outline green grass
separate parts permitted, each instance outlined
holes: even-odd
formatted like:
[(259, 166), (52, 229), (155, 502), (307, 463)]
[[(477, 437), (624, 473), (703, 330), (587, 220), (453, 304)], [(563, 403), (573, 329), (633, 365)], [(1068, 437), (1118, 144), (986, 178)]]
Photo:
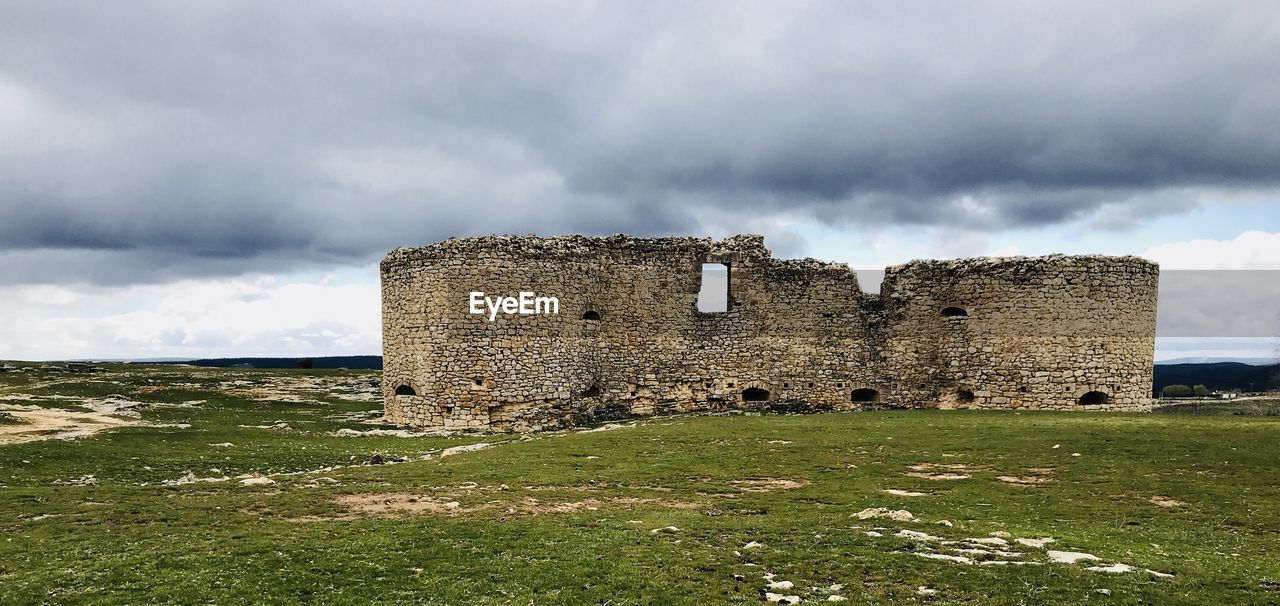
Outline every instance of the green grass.
[[(119, 604), (155, 603), (760, 604), (766, 571), (791, 582), (808, 603), (823, 602), (837, 583), (849, 603), (1021, 604), (1026, 603), (1280, 603), (1280, 417), (949, 411), (898, 411), (792, 416), (695, 416), (644, 420), (634, 427), (598, 432), (558, 432), (531, 436), (337, 437), (331, 431), (374, 428), (355, 419), (380, 408), (378, 402), (337, 399), (333, 394), (377, 374), (114, 366), (104, 373), (76, 376), (37, 368), (0, 382), (0, 404), (16, 394), (118, 397), (153, 405), (139, 409), (146, 424), (190, 424), (190, 428), (128, 427), (73, 441), (46, 441), (0, 446), (0, 603)], [(1004, 531), (1015, 537), (1056, 537), (1054, 546), (1173, 575), (1090, 573), (1082, 565), (1002, 566), (963, 565), (915, 556), (941, 547), (892, 535), (904, 527), (954, 540)], [(375, 515), (345, 509), (335, 498), (382, 493), (411, 494), (422, 502), (458, 502), (456, 508), (433, 514)], [(188, 470), (200, 477), (301, 472), (368, 461), (374, 454), (411, 461), (277, 476), (270, 487), (243, 486), (234, 481), (167, 486)], [(301, 402), (253, 399), (226, 384), (232, 380), (260, 386), (280, 381), (316, 381)], [(970, 479), (943, 481), (905, 476), (918, 463), (963, 464), (973, 468)], [(854, 514), (869, 507), (908, 508), (920, 521), (859, 520)], [(737, 481), (786, 479), (803, 485), (750, 493)], [(439, 449), (485, 441), (494, 448), (440, 458)], [(996, 478), (1032, 474), (1053, 479), (1045, 484), (1017, 487)], [(9, 403), (81, 410), (72, 401), (13, 399)], [(882, 492), (888, 488), (929, 492), (929, 497), (898, 497)], [(1167, 508), (1152, 503), (1154, 495), (1185, 503)], [(1030, 559), (1045, 560), (1041, 551), (1017, 546)], [(246, 428), (281, 421), (289, 430)], [(916, 594), (920, 585), (938, 590), (931, 597)]]

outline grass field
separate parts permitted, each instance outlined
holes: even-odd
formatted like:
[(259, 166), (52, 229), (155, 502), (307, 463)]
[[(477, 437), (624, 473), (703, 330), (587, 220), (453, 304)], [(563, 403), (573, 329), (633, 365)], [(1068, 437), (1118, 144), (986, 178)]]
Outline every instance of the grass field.
[[(849, 603), (1021, 604), (1026, 603), (1280, 603), (1280, 416), (932, 411), (897, 411), (791, 416), (687, 416), (528, 436), (402, 436), (375, 422), (380, 406), (373, 373), (108, 366), (102, 373), (74, 374), (21, 364), (0, 379), (0, 602), (79, 604), (219, 603), (662, 604), (760, 604), (769, 599)], [(1058, 552), (1085, 553), (1097, 557), (1064, 564)]]

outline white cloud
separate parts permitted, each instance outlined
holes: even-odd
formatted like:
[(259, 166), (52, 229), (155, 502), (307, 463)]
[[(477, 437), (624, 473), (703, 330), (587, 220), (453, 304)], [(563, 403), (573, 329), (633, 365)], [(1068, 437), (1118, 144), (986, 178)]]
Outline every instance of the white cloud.
[(189, 280), (160, 285), (143, 285), (126, 288), (22, 286), (0, 288), (0, 296), (15, 304), (9, 315), (14, 321), (0, 325), (0, 357), (17, 359), (279, 356), (374, 354), (380, 351), (380, 296), (374, 268), (366, 268), (356, 275), (364, 279), (341, 281), (332, 276), (295, 275), (278, 278), (262, 276), (215, 280)]
[(1249, 230), (1230, 240), (1218, 240), (1202, 239), (1158, 245), (1147, 249), (1140, 256), (1159, 262), (1162, 270), (1221, 269), (1280, 269), (1280, 233), (1270, 233), (1258, 230)]

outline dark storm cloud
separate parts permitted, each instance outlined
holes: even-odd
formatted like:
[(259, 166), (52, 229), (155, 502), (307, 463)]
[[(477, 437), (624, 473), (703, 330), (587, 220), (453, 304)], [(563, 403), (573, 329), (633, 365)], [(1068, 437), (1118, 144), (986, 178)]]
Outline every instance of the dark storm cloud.
[(85, 280), (119, 282), (371, 260), (395, 246), (479, 233), (699, 233), (747, 228), (780, 213), (838, 224), (941, 224), (998, 230), (1091, 218), (1118, 227), (1199, 204), (1186, 191), (1276, 190), (1280, 152), (1275, 108), (1280, 106), (1280, 11), (1274, 3), (1166, 3), (1151, 11), (1108, 3), (817, 3), (638, 4), (196, 3), (6, 3), (0, 13), (0, 252), (2, 281)]

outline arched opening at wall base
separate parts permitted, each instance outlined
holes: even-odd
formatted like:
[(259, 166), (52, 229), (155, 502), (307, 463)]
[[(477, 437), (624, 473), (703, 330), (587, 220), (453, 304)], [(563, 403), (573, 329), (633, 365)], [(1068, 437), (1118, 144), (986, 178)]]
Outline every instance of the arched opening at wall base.
[(1100, 391), (1090, 391), (1080, 396), (1077, 403), (1083, 406), (1095, 406), (1108, 404), (1111, 400), (1110, 396), (1104, 392)]
[(742, 395), (742, 400), (745, 402), (768, 402), (771, 393), (765, 389), (754, 387), (743, 390)]
[(856, 389), (851, 392), (851, 401), (855, 403), (876, 403), (880, 401), (880, 394), (877, 390), (868, 388), (859, 388), (861, 389)]
[(402, 384), (395, 388), (395, 395), (400, 396), (406, 396), (404, 395), (412, 396), (417, 395), (415, 390), (409, 385)]

